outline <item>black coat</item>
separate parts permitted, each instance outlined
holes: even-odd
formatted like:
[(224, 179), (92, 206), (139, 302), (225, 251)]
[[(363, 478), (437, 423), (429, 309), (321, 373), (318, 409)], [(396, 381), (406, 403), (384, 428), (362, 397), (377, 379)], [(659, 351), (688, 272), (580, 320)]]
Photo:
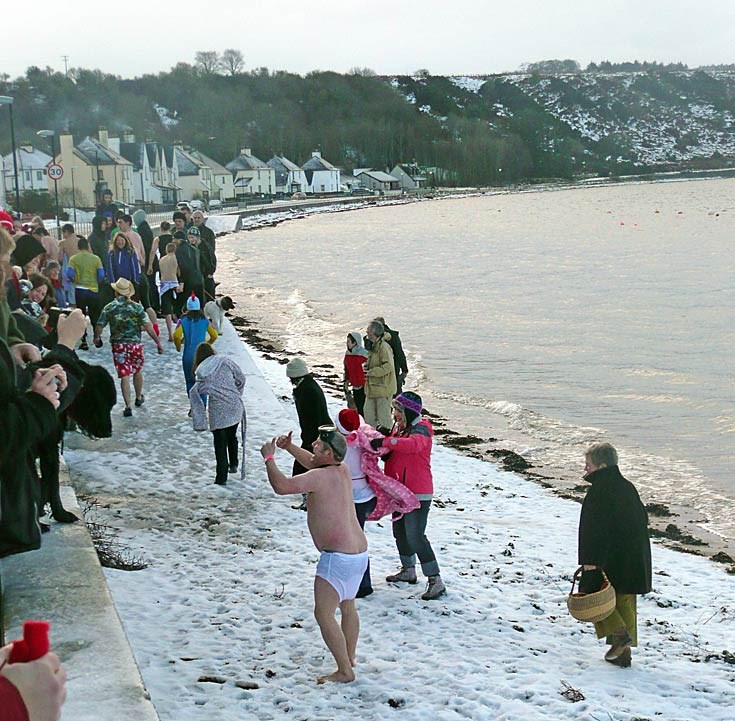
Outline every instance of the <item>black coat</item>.
[[(329, 415), (324, 394), (321, 388), (311, 374), (303, 378), (299, 385), (295, 387), (293, 393), (301, 431), (301, 447), (311, 452), (313, 443), (318, 437), (318, 430), (319, 426), (333, 423)], [(307, 470), (297, 462), (294, 462), (294, 476)]]
[(402, 347), (402, 343), (399, 336), (399, 332), (390, 328), (385, 324), (385, 332), (389, 334), (388, 342), (393, 352), (394, 363), (396, 378), (397, 380), (401, 373), (407, 373), (408, 369), (406, 357)]
[(633, 594), (645, 594), (651, 590), (652, 568), (647, 513), (634, 486), (622, 476), (617, 465), (599, 469), (585, 477), (591, 485), (583, 503), (580, 517), (578, 547), (578, 561), (580, 565), (595, 565), (603, 568), (615, 589), (620, 593)]
[(19, 389), (14, 362), (4, 339), (0, 339), (0, 443), (0, 557), (39, 548), (41, 541), (41, 532), (37, 520), (41, 502), (41, 494), (35, 464), (35, 446), (55, 431), (58, 423), (56, 411), (48, 401), (36, 393), (23, 393)]
[(212, 229), (203, 224), (199, 228), (201, 241), (200, 246), (200, 251), (203, 246), (207, 246), (211, 260), (211, 269), (208, 273), (203, 270), (205, 274), (214, 274), (216, 270), (216, 237)]

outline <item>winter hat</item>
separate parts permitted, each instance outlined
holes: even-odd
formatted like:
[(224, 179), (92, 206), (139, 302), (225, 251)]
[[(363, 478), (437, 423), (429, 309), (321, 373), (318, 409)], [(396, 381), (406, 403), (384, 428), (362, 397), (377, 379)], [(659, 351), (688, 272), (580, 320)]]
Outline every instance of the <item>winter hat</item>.
[(196, 311), (201, 310), (201, 305), (199, 300), (197, 296), (192, 292), (191, 296), (187, 300), (186, 305), (187, 311)]
[(0, 227), (1, 227), (9, 232), (13, 233), (13, 219), (11, 215), (4, 210), (0, 210)]
[(124, 278), (119, 278), (116, 283), (112, 283), (111, 287), (115, 292), (128, 298), (134, 295), (135, 289), (133, 284), (129, 280)]
[(421, 415), (422, 405), (422, 398), (417, 394), (410, 391), (405, 391), (400, 394), (394, 399), (394, 403), (403, 408), (406, 418), (406, 422), (411, 423), (415, 419)]
[(340, 411), (336, 420), (336, 425), (339, 431), (344, 435), (346, 435), (356, 430), (360, 427), (361, 421), (359, 413), (353, 409), (346, 408)]
[(191, 236), (201, 237), (200, 236), (200, 232), (197, 227), (193, 226), (187, 230), (187, 234)]
[(31, 235), (23, 235), (16, 241), (16, 245), (13, 257), (17, 265), (24, 266), (36, 257), (47, 252), (41, 242)]
[(356, 344), (352, 349), (347, 352), (351, 355), (355, 355), (364, 357), (368, 357), (368, 352), (363, 345), (362, 337), (359, 332), (351, 332), (348, 334)]
[(301, 358), (294, 358), (287, 363), (286, 372), (287, 378), (300, 378), (309, 374), (310, 372), (306, 363)]

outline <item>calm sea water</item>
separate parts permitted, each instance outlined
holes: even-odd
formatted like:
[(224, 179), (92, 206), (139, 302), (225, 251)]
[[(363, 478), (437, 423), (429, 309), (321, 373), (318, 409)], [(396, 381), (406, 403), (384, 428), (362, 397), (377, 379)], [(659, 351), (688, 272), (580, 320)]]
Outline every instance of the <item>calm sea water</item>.
[(346, 332), (363, 329), (372, 316), (383, 315), (401, 334), (411, 367), (408, 384), (420, 391), (428, 408), (445, 415), (454, 429), (510, 441), (532, 461), (567, 473), (581, 471), (583, 448), (592, 441), (607, 439), (620, 448), (621, 466), (646, 498), (695, 508), (709, 530), (733, 540), (735, 530), (735, 180), (707, 180), (526, 193), (445, 200), (319, 216), (221, 239), (218, 251), (227, 270), (222, 289), (244, 300), (238, 310), (259, 323), (263, 332), (282, 338), (290, 350), (304, 350), (312, 362), (341, 364)]

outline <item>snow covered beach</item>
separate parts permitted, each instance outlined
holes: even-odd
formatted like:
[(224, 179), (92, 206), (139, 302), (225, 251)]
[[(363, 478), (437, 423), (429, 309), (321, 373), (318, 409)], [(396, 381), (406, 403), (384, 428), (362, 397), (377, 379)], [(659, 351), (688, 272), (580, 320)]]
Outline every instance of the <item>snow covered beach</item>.
[[(577, 504), (559, 499), (529, 480), (436, 445), (433, 462), (437, 493), (428, 526), (449, 592), (439, 602), (421, 602), (419, 586), (391, 587), (381, 579), (396, 568), (397, 557), (388, 521), (367, 526), (376, 594), (358, 603), (362, 624), (356, 682), (347, 686), (317, 686), (314, 679), (333, 665), (312, 616), (312, 579), (317, 556), (307, 533), (304, 514), (291, 508), (295, 500), (272, 494), (257, 450), (264, 439), (297, 426), (283, 366), (242, 343), (230, 324), (215, 347), (238, 361), (249, 378), (245, 396), (248, 413), (247, 479), (214, 487), (211, 435), (191, 431), (179, 358), (170, 344), (159, 358), (146, 343), (146, 404), (129, 420), (116, 417), (113, 439), (97, 442), (70, 436), (66, 454), (76, 488), (100, 500), (99, 519), (118, 527), (125, 543), (151, 565), (138, 572), (109, 571), (105, 573), (152, 699), (162, 719), (382, 719), (398, 713), (405, 719), (652, 719), (683, 720), (735, 718), (735, 579), (707, 560), (653, 546), (654, 592), (639, 601), (639, 646), (631, 669), (618, 669), (602, 661), (603, 647), (589, 627), (572, 620), (564, 607), (576, 558)], [(561, 694), (566, 682), (586, 698), (574, 703)], [(90, 354), (111, 368), (108, 345)], [(281, 454), (278, 465), (288, 469), (288, 459)], [(84, 693), (70, 681), (70, 693)]]

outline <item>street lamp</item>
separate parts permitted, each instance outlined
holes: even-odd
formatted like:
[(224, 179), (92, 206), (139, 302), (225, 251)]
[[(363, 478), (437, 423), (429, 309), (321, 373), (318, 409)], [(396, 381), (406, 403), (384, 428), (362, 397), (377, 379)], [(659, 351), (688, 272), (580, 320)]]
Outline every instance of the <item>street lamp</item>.
[[(14, 131), (13, 108), (14, 98), (9, 96), (0, 96), (0, 105), (9, 105), (10, 121), (11, 141), (13, 157), (16, 204), (15, 210), (19, 213), (21, 212), (20, 204), (19, 185), (16, 148)], [(3, 171), (3, 189), (5, 186), (5, 181), (4, 168)]]
[[(60, 219), (58, 189), (58, 182), (56, 178), (54, 178), (55, 199), (57, 228), (57, 239), (61, 240)], [(50, 138), (53, 160), (51, 161), (55, 163), (56, 154), (55, 153), (55, 145), (54, 140), (56, 133), (52, 130), (39, 130), (36, 134), (41, 137)]]

